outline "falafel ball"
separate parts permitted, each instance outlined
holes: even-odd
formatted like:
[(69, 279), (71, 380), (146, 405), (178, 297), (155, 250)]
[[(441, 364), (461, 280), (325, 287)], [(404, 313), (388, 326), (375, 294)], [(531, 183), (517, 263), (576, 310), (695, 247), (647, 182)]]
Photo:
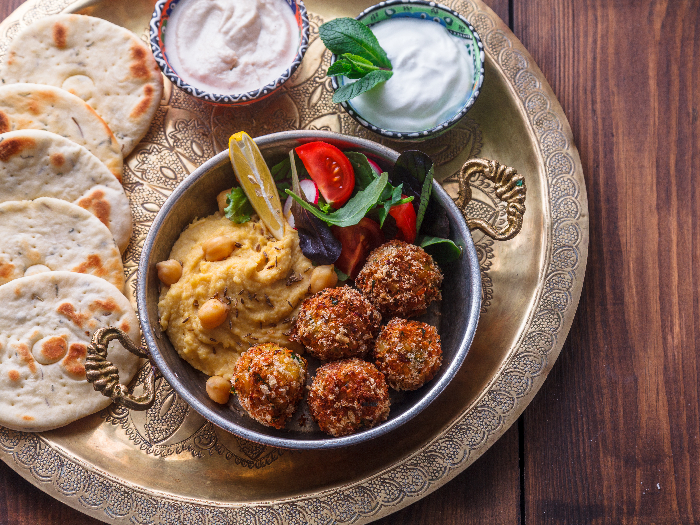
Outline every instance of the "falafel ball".
[(294, 325), (290, 339), (304, 345), (310, 354), (322, 360), (332, 360), (353, 357), (364, 357), (372, 347), (380, 328), (381, 315), (363, 295), (348, 285), (337, 288), (324, 289), (303, 302)]
[(435, 327), (419, 321), (410, 321), (394, 317), (381, 331), (376, 341), (374, 352), (374, 356), (377, 367), (384, 375), (389, 386), (396, 390), (416, 390), (432, 379), (441, 366), (442, 356), (440, 337)]
[(265, 343), (250, 348), (242, 354), (235, 364), (232, 383), (241, 405), (252, 418), (264, 425), (279, 429), (283, 428), (291, 418), (304, 393), (307, 373), (307, 361), (290, 350), (273, 343)]
[(441, 298), (440, 288), (443, 278), (442, 273), (429, 254), (418, 246), (397, 240), (393, 240), (380, 246), (371, 252), (364, 266), (355, 280), (355, 285), (381, 313), (384, 318), (398, 317), (409, 318), (424, 314), (432, 301)]
[(311, 413), (321, 430), (335, 437), (347, 435), (364, 428), (370, 428), (386, 420), (389, 414), (390, 402), (387, 384), (384, 377), (373, 364), (356, 358), (330, 362), (318, 368), (309, 392), (308, 401)]

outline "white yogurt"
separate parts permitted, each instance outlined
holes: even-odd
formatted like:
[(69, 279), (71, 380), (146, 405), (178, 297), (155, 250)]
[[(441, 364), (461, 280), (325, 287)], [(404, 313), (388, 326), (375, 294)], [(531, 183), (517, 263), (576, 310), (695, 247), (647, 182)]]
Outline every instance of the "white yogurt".
[(291, 64), (296, 54), (299, 40), (299, 29), (291, 9), (285, 0), (183, 0), (173, 9), (165, 34), (165, 43), (167, 58), (171, 66), (184, 81), (195, 87), (219, 94), (242, 93), (258, 89), (278, 78)]
[(474, 67), (463, 41), (452, 35), (441, 25), (432, 21), (409, 18), (394, 18), (380, 22), (371, 28), (392, 63), (393, 74), (390, 79), (348, 102), (362, 118), (379, 127), (392, 131), (409, 132), (429, 129), (452, 117), (466, 102), (471, 95)]

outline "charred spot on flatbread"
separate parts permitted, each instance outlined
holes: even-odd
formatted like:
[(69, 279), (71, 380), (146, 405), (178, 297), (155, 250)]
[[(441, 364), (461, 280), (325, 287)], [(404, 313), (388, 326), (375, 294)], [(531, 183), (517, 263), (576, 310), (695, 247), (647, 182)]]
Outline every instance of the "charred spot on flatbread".
[(11, 369), (13, 370), (9, 370), (8, 375), (10, 381), (15, 382), (19, 381), (21, 377), (19, 372), (17, 370)]
[(11, 127), (9, 118), (5, 112), (0, 110), (0, 133), (5, 133), (11, 131)]
[(91, 273), (100, 277), (102, 277), (108, 273), (103, 264), (100, 256), (96, 254), (92, 254), (88, 256), (86, 261), (75, 267), (70, 270), (78, 273)]
[(67, 338), (64, 334), (61, 336), (52, 336), (38, 343), (39, 345), (39, 352), (41, 357), (45, 362), (50, 363), (56, 362), (65, 356), (68, 349)]
[(21, 359), (28, 367), (33, 374), (37, 372), (36, 362), (33, 357), (28, 346), (24, 343), (20, 342), (12, 345), (15, 350), (17, 354)]
[(119, 325), (119, 329), (127, 333), (129, 332), (131, 328), (127, 320), (125, 319), (121, 321)]
[(3, 140), (0, 144), (0, 161), (6, 162), (16, 155), (18, 155), (25, 151), (30, 150), (36, 147), (36, 142), (33, 138), (27, 137), (14, 137)]
[(24, 97), (24, 104), (17, 104), (17, 107), (24, 107), (26, 112), (35, 116), (40, 116), (45, 114), (51, 106), (55, 104), (57, 100), (56, 95), (51, 89), (36, 89), (30, 96)]
[(154, 95), (155, 91), (152, 85), (145, 85), (143, 91), (144, 95), (136, 106), (132, 110), (129, 116), (132, 119), (136, 119), (141, 117), (147, 113), (153, 102)]
[(111, 297), (104, 301), (102, 300), (96, 300), (91, 303), (89, 307), (90, 311), (95, 312), (109, 313), (110, 314), (121, 311), (114, 299)]
[(149, 58), (145, 48), (140, 43), (132, 45), (130, 52), (130, 57), (132, 61), (130, 65), (130, 73), (133, 78), (148, 79), (150, 76), (149, 68), (146, 59)]
[(85, 378), (86, 374), (84, 363), (87, 355), (87, 349), (86, 345), (79, 343), (74, 343), (70, 345), (68, 353), (61, 363), (65, 371), (70, 375), (79, 378)]
[(52, 36), (54, 44), (57, 48), (62, 49), (66, 47), (67, 41), (67, 29), (65, 25), (61, 22), (57, 22), (53, 25), (52, 32)]
[(64, 155), (60, 152), (56, 152), (50, 155), (50, 161), (51, 165), (57, 168), (61, 167), (65, 164), (66, 160)]
[(73, 305), (69, 303), (63, 303), (58, 306), (56, 311), (60, 314), (66, 317), (71, 320), (74, 324), (80, 328), (82, 328), (84, 324), (88, 317), (76, 311)]
[(104, 190), (96, 189), (93, 192), (79, 200), (77, 204), (81, 207), (91, 212), (104, 224), (109, 227), (109, 221), (111, 209), (109, 202), (105, 198)]
[(15, 265), (8, 261), (0, 260), (0, 279), (7, 280), (11, 279), (15, 275), (16, 271)]

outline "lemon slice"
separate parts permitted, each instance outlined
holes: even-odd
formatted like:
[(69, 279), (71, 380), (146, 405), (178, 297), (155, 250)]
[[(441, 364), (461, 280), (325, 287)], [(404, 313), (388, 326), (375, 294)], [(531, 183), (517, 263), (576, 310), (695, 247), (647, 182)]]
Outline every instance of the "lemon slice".
[(256, 144), (246, 132), (238, 132), (229, 138), (229, 156), (233, 169), (238, 181), (255, 210), (269, 230), (277, 240), (281, 240), (284, 235), (285, 222), (282, 211), (282, 207), (273, 178)]

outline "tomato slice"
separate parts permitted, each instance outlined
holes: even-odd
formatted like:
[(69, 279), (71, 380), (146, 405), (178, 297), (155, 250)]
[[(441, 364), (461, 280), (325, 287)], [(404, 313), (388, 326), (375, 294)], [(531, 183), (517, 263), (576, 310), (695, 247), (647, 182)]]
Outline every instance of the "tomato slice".
[(379, 225), (377, 222), (364, 216), (358, 224), (352, 226), (344, 227), (332, 226), (331, 230), (334, 236), (341, 242), (342, 248), (341, 254), (335, 263), (337, 268), (354, 279), (355, 279), (365, 262), (370, 252), (384, 243), (384, 237)]
[(296, 148), (294, 148), (327, 203), (337, 209), (347, 202), (351, 195), (355, 185), (354, 171), (348, 158), (336, 147), (324, 142), (318, 141), (305, 144)]
[[(393, 206), (389, 209), (389, 213), (395, 220), (397, 225), (398, 231), (396, 238), (403, 241), (410, 243), (414, 242), (417, 234), (416, 225), (417, 216), (414, 208), (412, 202), (402, 204)], [(406, 195), (402, 195), (402, 198), (406, 198)]]

